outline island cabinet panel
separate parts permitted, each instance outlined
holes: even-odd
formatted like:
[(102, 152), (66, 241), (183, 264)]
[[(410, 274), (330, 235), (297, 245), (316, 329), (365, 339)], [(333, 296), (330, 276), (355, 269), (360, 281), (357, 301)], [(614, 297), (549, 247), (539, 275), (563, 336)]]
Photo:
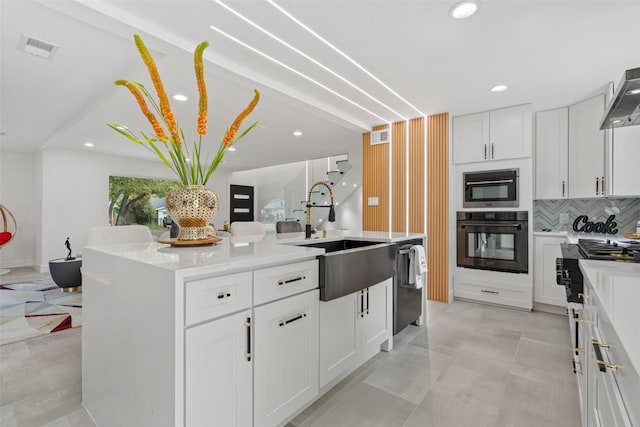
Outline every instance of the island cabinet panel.
[(277, 426), (317, 396), (319, 391), (318, 382), (319, 330), (319, 290), (315, 290), (256, 307), (254, 321), (255, 326), (254, 427)]
[(234, 427), (250, 426), (252, 422), (252, 362), (250, 352), (250, 331), (251, 309), (191, 328), (186, 331), (185, 358), (185, 426), (194, 427), (216, 425)]
[(382, 349), (389, 352), (392, 348), (393, 324), (392, 279), (388, 279), (380, 283), (349, 295), (329, 301), (320, 303), (320, 387), (323, 388), (329, 384), (342, 378), (373, 356)]

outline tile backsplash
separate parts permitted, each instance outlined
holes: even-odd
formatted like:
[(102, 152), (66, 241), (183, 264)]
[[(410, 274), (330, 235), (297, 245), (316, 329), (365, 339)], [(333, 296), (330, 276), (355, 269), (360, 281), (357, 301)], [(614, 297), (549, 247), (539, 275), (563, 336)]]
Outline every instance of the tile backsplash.
[(605, 221), (612, 213), (616, 216), (615, 220), (620, 233), (636, 231), (636, 225), (640, 218), (640, 198), (610, 198), (606, 199), (572, 199), (550, 200), (535, 200), (533, 212), (534, 226), (535, 232), (544, 229), (559, 230), (563, 229), (560, 223), (560, 213), (568, 213), (569, 220), (566, 229), (570, 231), (574, 220), (581, 215), (587, 215), (592, 222)]

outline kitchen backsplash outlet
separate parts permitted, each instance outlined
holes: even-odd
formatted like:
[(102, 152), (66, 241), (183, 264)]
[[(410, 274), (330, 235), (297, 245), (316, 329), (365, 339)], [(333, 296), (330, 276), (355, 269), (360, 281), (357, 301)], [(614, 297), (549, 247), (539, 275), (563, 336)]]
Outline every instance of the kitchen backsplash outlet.
[(611, 198), (609, 199), (572, 199), (550, 200), (535, 200), (533, 208), (534, 230), (550, 229), (555, 231), (563, 229), (561, 214), (568, 214), (566, 229), (570, 229), (573, 222), (579, 215), (587, 215), (590, 221), (606, 221), (610, 214), (615, 214), (618, 229), (620, 233), (635, 231), (637, 223), (640, 218), (640, 198)]

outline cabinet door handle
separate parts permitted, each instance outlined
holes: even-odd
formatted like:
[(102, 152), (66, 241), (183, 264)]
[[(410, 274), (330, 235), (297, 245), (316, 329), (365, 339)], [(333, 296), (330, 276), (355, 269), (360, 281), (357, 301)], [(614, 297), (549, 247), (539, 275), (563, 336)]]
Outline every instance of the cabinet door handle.
[(365, 289), (366, 297), (366, 305), (365, 314), (369, 314), (369, 288)]
[(601, 194), (604, 195), (605, 195), (605, 178), (603, 175), (601, 178)]
[(599, 181), (600, 183), (598, 176), (596, 179), (596, 195), (599, 195)]
[(247, 317), (245, 321), (243, 323), (246, 328), (246, 349), (244, 353), (244, 357), (245, 357), (247, 361), (251, 361), (251, 325), (252, 327), (251, 318)]
[(360, 290), (362, 291), (359, 291), (360, 299), (360, 307), (359, 314), (361, 318), (363, 318), (365, 313), (364, 312), (364, 290)]
[(481, 290), (482, 293), (496, 294), (496, 295), (500, 293), (497, 291), (495, 291), (482, 289)]
[(227, 292), (219, 292), (217, 296), (218, 299), (222, 299), (227, 298), (231, 296), (231, 294)]
[(565, 197), (565, 182), (563, 179), (562, 184), (562, 197)]
[(486, 161), (487, 157), (487, 146), (488, 145), (484, 144), (484, 158)]
[(301, 319), (307, 317), (307, 314), (305, 313), (301, 313), (296, 316), (290, 319), (286, 320), (282, 320), (279, 322), (279, 326), (282, 327)]
[(306, 279), (306, 276), (299, 276), (297, 277), (292, 279), (284, 280), (280, 280), (276, 283), (278, 283), (278, 285), (282, 285), (290, 283), (297, 281), (300, 281)]
[(491, 143), (491, 157), (493, 160), (494, 156), (494, 143)]

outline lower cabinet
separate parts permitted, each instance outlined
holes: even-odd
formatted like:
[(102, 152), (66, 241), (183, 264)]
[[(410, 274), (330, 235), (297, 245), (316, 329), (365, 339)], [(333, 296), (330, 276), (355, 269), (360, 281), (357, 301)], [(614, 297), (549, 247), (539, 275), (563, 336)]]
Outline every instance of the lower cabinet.
[(254, 426), (274, 426), (284, 421), (316, 396), (319, 391), (318, 383), (319, 323), (319, 290), (315, 290), (256, 307), (254, 312), (255, 350), (253, 354), (255, 360), (254, 385)]
[(566, 242), (566, 238), (560, 237), (534, 236), (534, 302), (565, 307), (566, 303), (566, 294), (565, 287), (557, 285), (556, 280), (556, 259), (562, 257), (560, 243)]
[(210, 426), (214, 418), (217, 425), (243, 427), (252, 425), (252, 364), (250, 352), (250, 331), (251, 309), (242, 312), (188, 329), (185, 334), (185, 425), (191, 427)]
[(389, 346), (384, 350), (390, 350), (393, 329), (392, 306), (392, 278), (378, 284), (352, 294), (330, 301), (320, 303), (320, 371), (319, 375), (321, 388), (340, 376), (348, 373), (380, 351), (381, 345), (387, 341)]

